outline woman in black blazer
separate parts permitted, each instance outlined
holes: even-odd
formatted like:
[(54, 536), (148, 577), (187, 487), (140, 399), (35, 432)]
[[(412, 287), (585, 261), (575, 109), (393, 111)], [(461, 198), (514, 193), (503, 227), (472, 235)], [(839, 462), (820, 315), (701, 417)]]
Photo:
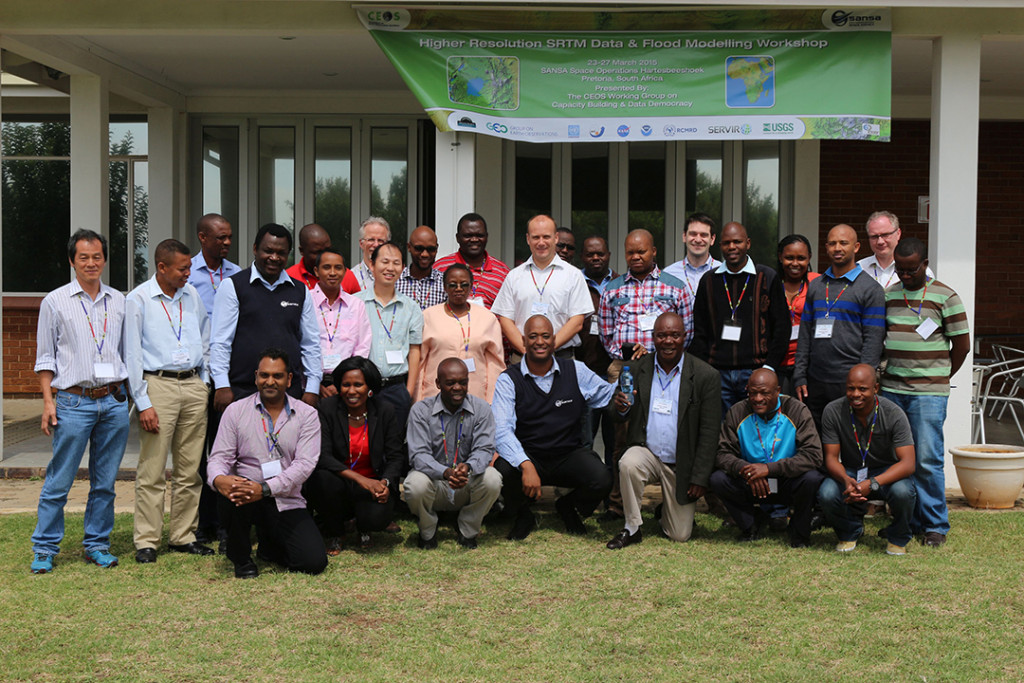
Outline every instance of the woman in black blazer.
[(333, 380), (339, 394), (323, 399), (320, 405), (321, 451), (317, 467), (306, 483), (304, 491), (312, 509), (317, 513), (330, 556), (340, 553), (345, 523), (354, 517), (362, 549), (371, 546), (370, 532), (384, 530), (392, 520), (399, 479), (405, 459), (404, 436), (391, 405), (375, 398), (380, 393), (382, 382), (380, 373), (372, 362), (360, 355), (343, 360), (333, 372)]

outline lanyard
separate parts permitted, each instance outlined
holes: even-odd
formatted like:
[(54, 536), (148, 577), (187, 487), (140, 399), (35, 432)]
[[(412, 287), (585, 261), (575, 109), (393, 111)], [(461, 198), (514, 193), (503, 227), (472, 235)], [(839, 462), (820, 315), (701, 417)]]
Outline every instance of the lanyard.
[[(877, 264), (872, 264), (873, 274), (876, 283), (879, 279), (879, 273), (877, 268)], [(895, 269), (887, 278), (883, 288), (887, 288), (891, 282), (894, 274), (895, 276)], [(882, 272), (884, 275), (884, 270)]]
[(853, 432), (858, 450), (861, 456), (862, 467), (866, 467), (867, 458), (877, 421), (879, 410), (879, 402), (876, 396), (872, 420), (867, 440), (866, 446), (861, 447), (856, 421), (852, 407), (850, 409), (851, 422), (853, 427)]
[[(676, 376), (680, 370), (680, 366), (678, 365), (668, 374), (664, 373), (659, 364), (655, 361), (656, 376), (660, 389), (660, 396), (664, 396), (664, 394), (671, 386)], [(667, 381), (663, 383), (660, 375), (666, 375)]]
[(223, 261), (218, 271), (207, 270), (211, 281), (211, 285), (215, 293), (217, 290), (218, 286), (214, 279), (214, 272), (218, 272), (218, 274), (221, 284), (223, 281)]
[(460, 335), (462, 336), (464, 352), (469, 353), (469, 348), (471, 329), (470, 311), (467, 311), (467, 323), (464, 329), (460, 319), (451, 308), (448, 302), (445, 302), (445, 306), (449, 312), (456, 320), (460, 328)]
[(170, 313), (162, 299), (160, 302), (164, 310), (172, 330), (175, 333), (179, 348), (181, 345), (181, 340), (183, 325), (183, 313), (182, 300), (179, 298), (179, 324), (176, 331)]
[(774, 453), (777, 442), (777, 434), (779, 427), (779, 415), (777, 411), (772, 421), (773, 425), (773, 430), (770, 438), (771, 446), (770, 453), (768, 448), (763, 441), (759, 425), (761, 419), (755, 416), (755, 428), (756, 426), (759, 441), (765, 456), (768, 462), (774, 462)]
[[(432, 287), (432, 275), (428, 274), (429, 275), (421, 280), (414, 280), (413, 293), (414, 291), (414, 297), (421, 310), (425, 310), (430, 304), (429, 298)], [(419, 284), (421, 282), (426, 283), (426, 291), (422, 291)]]
[(634, 280), (636, 284), (635, 290), (635, 297), (641, 304), (644, 314), (648, 313), (652, 305), (653, 301), (648, 301), (647, 303), (643, 303), (642, 291), (644, 282), (646, 282), (646, 277), (644, 281)]
[(736, 311), (741, 303), (748, 285), (749, 283), (750, 275), (748, 274), (738, 299), (735, 305), (733, 305), (730, 291), (727, 280), (723, 274), (723, 283), (731, 312), (731, 319), (735, 321), (735, 317)]
[[(335, 338), (340, 320), (341, 314), (341, 297), (339, 292), (338, 302), (339, 304), (339, 308), (335, 318), (333, 329), (331, 329), (323, 310), (320, 306), (319, 311), (324, 324), (324, 330), (327, 336), (329, 344), (333, 343), (333, 339)], [(324, 299), (328, 304), (328, 310), (333, 311), (333, 307), (328, 300)]]
[[(451, 462), (448, 466), (454, 468), (457, 464), (463, 429), (464, 415), (464, 411), (460, 411), (460, 413), (457, 430), (457, 435), (454, 455)], [(447, 436), (445, 427), (443, 413), (440, 417), (442, 430), (443, 446), (445, 463), (448, 464), (448, 449)]]
[(825, 287), (826, 291), (825, 296), (826, 318), (830, 318), (830, 312), (838, 302), (849, 285), (848, 281), (844, 286), (833, 302), (829, 303), (829, 284), (826, 279)]
[(916, 314), (920, 322), (921, 316), (929, 282), (927, 280), (920, 300), (918, 309), (914, 310), (906, 296), (906, 290), (903, 291), (903, 295), (907, 308)]
[(261, 415), (261, 421), (266, 441), (268, 451), (268, 455), (272, 456), (276, 448), (278, 451), (278, 438), (280, 433), (284, 426), (283, 421), (279, 420), (279, 424), (275, 432), (271, 432), (268, 428), (266, 422), (266, 413), (265, 409), (261, 407), (260, 413)]
[(352, 458), (353, 454), (352, 450), (353, 446), (354, 440), (350, 440), (349, 456), (350, 456), (349, 468), (354, 470), (360, 459), (364, 455), (369, 451), (367, 438), (368, 430), (368, 421), (364, 419), (364, 424), (361, 432), (357, 440), (361, 443), (365, 444), (366, 448), (358, 453), (355, 454), (355, 459)]
[(380, 304), (375, 301), (375, 309), (379, 320), (383, 329), (387, 335), (389, 341), (392, 340), (392, 336), (391, 331), (393, 328), (397, 314), (397, 302), (391, 318), (390, 326), (384, 326), (383, 320), (380, 312), (381, 308)]
[(550, 266), (551, 268), (548, 275), (543, 287), (538, 287), (533, 271), (534, 269), (532, 262), (529, 266), (531, 277), (533, 281), (534, 286), (539, 295), (542, 297), (551, 278), (555, 269), (554, 266)]
[(104, 315), (103, 332), (98, 342), (95, 334), (93, 325), (89, 313), (86, 309), (81, 293), (79, 293), (79, 302), (86, 317), (93, 340), (97, 348), (98, 357), (102, 355), (102, 350), (105, 343), (105, 338), (107, 333), (108, 315), (108, 300), (104, 296)]
[(793, 325), (797, 324), (797, 313), (795, 310), (795, 303), (802, 293), (808, 287), (807, 282), (804, 282), (795, 295), (791, 298), (787, 297), (787, 304), (790, 312), (791, 322)]

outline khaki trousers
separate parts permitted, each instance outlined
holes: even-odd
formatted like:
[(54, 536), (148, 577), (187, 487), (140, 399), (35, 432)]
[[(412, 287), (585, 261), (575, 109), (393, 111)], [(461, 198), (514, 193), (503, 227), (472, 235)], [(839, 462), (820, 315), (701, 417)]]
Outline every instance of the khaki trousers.
[(467, 485), (455, 491), (451, 500), (448, 496), (450, 489), (444, 481), (430, 479), (426, 474), (416, 470), (410, 471), (403, 483), (405, 499), (413, 515), (417, 516), (421, 538), (426, 540), (435, 536), (438, 519), (437, 511), (459, 511), (458, 528), (464, 538), (473, 538), (479, 534), (483, 519), (497, 499), (502, 487), (502, 476), (492, 467), (487, 467), (483, 473), (470, 476)]
[(197, 376), (181, 380), (149, 374), (145, 376), (148, 386), (148, 395), (160, 421), (157, 435), (140, 429), (140, 451), (135, 487), (134, 542), (136, 549), (157, 548), (162, 536), (166, 479), (167, 452), (171, 450), (172, 462), (169, 544), (184, 545), (194, 541), (198, 517), (198, 506), (202, 485), (198, 469), (204, 445), (207, 419), (208, 386)]
[(689, 540), (692, 532), (696, 503), (681, 505), (675, 500), (676, 480), (674, 466), (666, 465), (646, 447), (634, 446), (626, 450), (619, 461), (620, 481), (626, 527), (632, 534), (642, 526), (641, 511), (641, 503), (644, 487), (648, 484), (660, 481), (663, 495), (663, 503), (660, 523), (664, 531), (671, 540), (682, 542)]

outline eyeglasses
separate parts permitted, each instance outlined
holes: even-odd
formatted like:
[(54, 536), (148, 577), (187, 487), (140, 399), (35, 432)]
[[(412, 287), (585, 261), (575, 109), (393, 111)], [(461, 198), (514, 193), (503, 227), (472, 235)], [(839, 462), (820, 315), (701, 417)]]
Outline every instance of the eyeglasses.
[(437, 252), (438, 248), (437, 246), (412, 245), (410, 248), (413, 251), (419, 253), (425, 252), (429, 253), (433, 253)]
[(872, 235), (868, 235), (869, 240), (872, 241), (887, 240), (898, 232), (899, 232), (899, 227), (888, 232)]
[(571, 244), (561, 242), (556, 244), (556, 248), (558, 249), (571, 251), (575, 251), (575, 246)]
[(364, 242), (370, 244), (377, 245), (384, 244), (387, 240), (379, 238), (361, 238), (359, 242)]
[(915, 268), (910, 270), (902, 269), (894, 269), (895, 274), (899, 277), (902, 276), (911, 276), (919, 272), (924, 265), (923, 261)]
[(473, 283), (467, 282), (449, 282), (445, 284), (448, 289), (471, 289)]

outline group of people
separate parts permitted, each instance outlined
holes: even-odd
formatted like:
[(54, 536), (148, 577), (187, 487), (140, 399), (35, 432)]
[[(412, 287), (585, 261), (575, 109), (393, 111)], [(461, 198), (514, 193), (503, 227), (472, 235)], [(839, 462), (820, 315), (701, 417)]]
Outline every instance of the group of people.
[[(300, 260), (288, 269), (292, 232), (273, 223), (258, 229), (247, 269), (228, 261), (232, 227), (222, 215), (208, 214), (197, 223), (199, 254), (177, 239), (163, 240), (154, 250), (155, 274), (125, 297), (102, 282), (108, 247), (102, 235), (81, 229), (72, 236), (67, 251), (76, 278), (46, 296), (40, 310), (36, 367), (44, 400), (42, 429), (55, 437), (34, 531), (32, 572), (48, 573), (63, 537), (63, 505), (88, 443), (90, 486), (83, 541), (87, 560), (105, 568), (118, 564), (108, 545), (113, 523), (114, 482), (127, 440), (130, 396), (139, 412), (140, 444), (134, 523), (135, 561), (155, 563), (162, 538), (167, 455), (171, 453), (169, 552), (211, 555), (218, 540), (240, 579), (258, 576), (249, 534), (256, 528), (259, 558), (305, 573), (320, 573), (351, 531), (365, 549), (374, 533), (391, 528), (400, 498), (418, 522), (417, 547), (436, 548), (439, 512), (456, 512), (456, 542), (475, 549), (483, 520), (500, 497), (512, 521), (509, 539), (524, 540), (538, 524), (532, 509), (544, 485), (569, 489), (554, 504), (567, 533), (586, 534), (585, 520), (603, 503), (625, 526), (606, 546), (615, 550), (641, 541), (641, 499), (645, 485), (660, 481), (665, 499), (658, 512), (663, 534), (676, 542), (690, 539), (697, 499), (716, 494), (746, 541), (758, 537), (764, 516), (786, 520), (793, 546), (807, 545), (816, 500), (847, 551), (857, 543), (867, 500), (884, 499), (893, 510), (888, 549), (897, 554), (917, 531), (928, 545), (940, 545), (947, 532), (941, 434), (948, 380), (967, 356), (966, 316), (956, 294), (932, 278), (921, 242), (900, 239), (897, 218), (882, 211), (868, 219), (871, 263), (856, 264), (857, 235), (848, 225), (833, 227), (826, 246), (832, 265), (820, 278), (809, 272), (810, 244), (798, 235), (779, 244), (778, 269), (751, 262), (746, 228), (695, 213), (686, 223), (684, 259), (661, 270), (651, 233), (634, 229), (624, 240), (626, 273), (611, 272), (609, 245), (599, 236), (583, 241), (582, 268), (574, 266), (575, 236), (542, 214), (526, 225), (530, 259), (511, 269), (487, 253), (487, 224), (480, 214), (465, 214), (456, 225), (457, 252), (439, 259), (436, 233), (426, 225), (412, 231), (404, 248), (393, 242), (387, 221), (371, 216), (359, 227), (360, 263), (349, 269), (322, 226), (310, 224), (298, 231)], [(592, 449), (599, 431), (606, 445), (604, 462)], [(719, 237), (723, 262), (708, 251)]]

